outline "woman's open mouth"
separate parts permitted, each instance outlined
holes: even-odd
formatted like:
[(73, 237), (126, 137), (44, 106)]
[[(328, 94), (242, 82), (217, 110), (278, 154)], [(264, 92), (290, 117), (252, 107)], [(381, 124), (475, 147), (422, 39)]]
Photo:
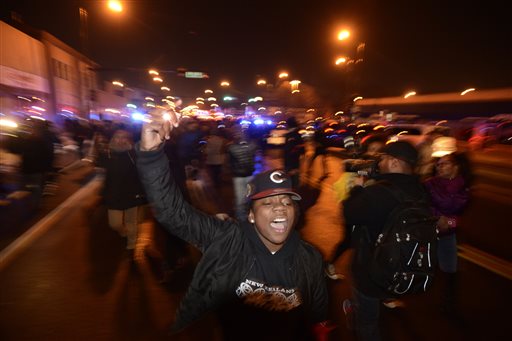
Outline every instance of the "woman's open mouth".
[(287, 219), (285, 218), (277, 218), (272, 221), (271, 221), (270, 225), (276, 232), (281, 233), (285, 232), (287, 228), (288, 224)]

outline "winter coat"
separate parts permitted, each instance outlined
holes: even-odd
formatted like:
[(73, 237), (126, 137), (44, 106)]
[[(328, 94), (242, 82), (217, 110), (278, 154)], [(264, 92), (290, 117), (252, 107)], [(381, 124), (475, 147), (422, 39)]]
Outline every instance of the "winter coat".
[(374, 244), (378, 236), (382, 231), (388, 216), (399, 203), (389, 188), (389, 183), (402, 191), (408, 198), (420, 200), (428, 200), (428, 196), (419, 180), (416, 176), (396, 173), (380, 174), (375, 183), (366, 187), (358, 186), (354, 187), (349, 197), (343, 202), (346, 229), (355, 226), (352, 237), (355, 251), (352, 266), (352, 270), (356, 288), (365, 295), (376, 298), (389, 298), (389, 293), (375, 285), (369, 276), (369, 266)]
[(234, 177), (246, 177), (252, 175), (255, 169), (255, 157), (257, 150), (257, 146), (252, 143), (242, 141), (242, 142), (230, 144), (228, 147), (228, 152), (230, 163), (231, 169)]
[(99, 156), (98, 162), (98, 166), (105, 169), (105, 182), (102, 192), (103, 200), (108, 209), (123, 210), (142, 205), (146, 203), (146, 199), (143, 188), (138, 175), (135, 162), (135, 154), (133, 150), (123, 151), (114, 151), (109, 149)]
[(302, 136), (298, 132), (298, 128), (293, 128), (285, 135), (284, 156), (284, 160), (285, 170), (288, 171), (299, 169), (300, 165), (300, 157), (304, 152), (304, 146)]
[[(204, 254), (197, 266), (188, 290), (179, 307), (173, 329), (180, 330), (208, 311), (220, 308), (226, 299), (232, 296), (240, 282), (253, 266), (256, 257), (248, 239), (246, 229), (255, 227), (247, 223), (242, 224), (236, 221), (222, 221), (213, 216), (207, 215), (195, 209), (184, 200), (169, 171), (168, 161), (160, 148), (158, 151), (138, 152), (137, 166), (148, 197), (154, 209), (156, 218), (163, 227), (173, 234), (197, 247)], [(313, 246), (301, 240), (293, 259), (292, 272), (303, 299), (304, 305), (308, 310), (313, 322), (325, 321), (327, 317), (327, 291), (322, 270), (322, 256)]]
[(441, 216), (441, 215), (449, 217), (460, 215), (468, 204), (470, 196), (469, 190), (462, 176), (458, 176), (452, 179), (448, 179), (437, 176), (427, 179), (425, 182), (425, 186), (430, 196), (432, 207), (436, 216)]

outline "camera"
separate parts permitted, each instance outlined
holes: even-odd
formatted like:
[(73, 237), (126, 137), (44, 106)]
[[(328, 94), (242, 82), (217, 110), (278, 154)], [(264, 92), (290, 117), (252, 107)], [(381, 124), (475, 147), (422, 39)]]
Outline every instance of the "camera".
[(375, 177), (378, 173), (378, 164), (381, 158), (377, 157), (366, 157), (368, 158), (363, 158), (349, 159), (344, 161), (345, 168), (345, 172), (349, 172), (356, 173), (361, 176), (365, 176), (366, 177), (371, 178)]

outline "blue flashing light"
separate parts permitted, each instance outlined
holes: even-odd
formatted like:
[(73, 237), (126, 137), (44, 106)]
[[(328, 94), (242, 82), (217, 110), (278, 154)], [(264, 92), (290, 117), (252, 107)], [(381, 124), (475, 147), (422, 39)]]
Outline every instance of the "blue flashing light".
[(100, 120), (100, 116), (96, 113), (90, 113), (89, 116), (90, 119), (93, 120)]
[(268, 125), (272, 125), (273, 124), (272, 120), (267, 120), (266, 123)]
[(250, 125), (251, 123), (251, 122), (247, 120), (243, 120), (239, 123), (242, 125)]
[(131, 116), (134, 121), (144, 121), (145, 119), (144, 115), (142, 113), (136, 112), (134, 114), (133, 112)]
[(264, 124), (264, 120), (262, 119), (256, 119), (255, 121), (254, 119), (254, 124), (259, 125), (260, 125)]

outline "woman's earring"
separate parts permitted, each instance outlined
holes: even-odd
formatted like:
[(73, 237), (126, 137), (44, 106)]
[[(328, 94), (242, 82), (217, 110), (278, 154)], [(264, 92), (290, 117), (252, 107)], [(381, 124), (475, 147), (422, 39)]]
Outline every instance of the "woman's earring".
[(250, 223), (254, 223), (255, 222), (253, 218), (250, 218), (249, 221)]

